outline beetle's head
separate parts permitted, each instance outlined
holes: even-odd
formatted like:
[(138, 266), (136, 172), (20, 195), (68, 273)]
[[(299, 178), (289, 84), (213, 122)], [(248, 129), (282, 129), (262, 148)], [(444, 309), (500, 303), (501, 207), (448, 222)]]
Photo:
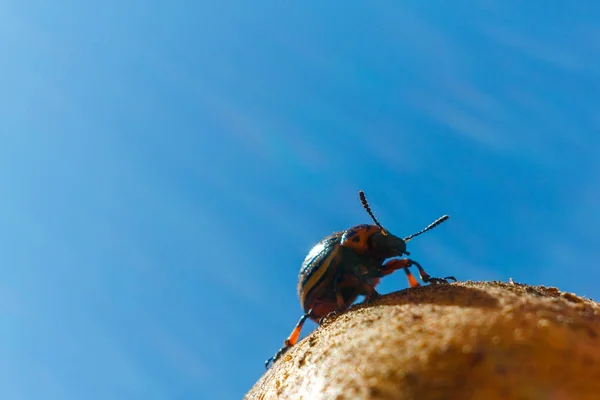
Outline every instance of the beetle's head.
[(444, 215), (425, 228), (403, 239), (392, 234), (382, 227), (372, 212), (363, 191), (359, 191), (359, 196), (364, 208), (371, 217), (375, 223), (381, 230), (372, 234), (369, 239), (369, 248), (375, 253), (383, 258), (387, 258), (405, 255), (409, 255), (410, 253), (406, 251), (406, 243), (413, 238), (422, 234), (432, 229), (449, 218), (449, 215)]
[(382, 229), (382, 230), (371, 235), (369, 242), (369, 246), (370, 250), (378, 255), (382, 258), (387, 258), (405, 255), (410, 255), (406, 250), (406, 244), (404, 240)]

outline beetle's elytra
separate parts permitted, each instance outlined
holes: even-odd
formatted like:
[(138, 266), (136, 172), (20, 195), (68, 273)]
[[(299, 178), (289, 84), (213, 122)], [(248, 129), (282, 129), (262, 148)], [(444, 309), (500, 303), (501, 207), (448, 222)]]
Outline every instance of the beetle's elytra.
[(303, 325), (307, 318), (318, 322), (331, 313), (342, 312), (349, 308), (359, 295), (364, 295), (368, 301), (380, 295), (375, 289), (382, 277), (400, 269), (404, 269), (411, 287), (415, 287), (420, 285), (408, 268), (416, 265), (422, 281), (426, 283), (446, 283), (450, 280), (456, 281), (455, 277), (437, 278), (430, 277), (418, 263), (408, 258), (391, 258), (410, 254), (406, 250), (406, 242), (419, 235), (432, 229), (449, 218), (446, 214), (439, 218), (424, 229), (403, 239), (393, 235), (382, 227), (373, 214), (363, 192), (359, 191), (359, 195), (363, 206), (376, 225), (358, 225), (344, 231), (336, 232), (325, 238), (312, 248), (302, 264), (299, 275), (298, 293), (304, 313), (289, 336), (284, 342), (284, 346), (272, 357), (265, 362), (266, 369), (276, 361), (291, 347), (297, 343)]

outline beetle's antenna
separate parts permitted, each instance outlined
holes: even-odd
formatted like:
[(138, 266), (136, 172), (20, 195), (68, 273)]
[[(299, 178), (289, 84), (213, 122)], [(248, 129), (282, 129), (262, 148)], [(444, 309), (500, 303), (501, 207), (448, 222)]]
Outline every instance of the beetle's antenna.
[(428, 226), (422, 230), (407, 237), (403, 239), (406, 242), (417, 236), (418, 236), (434, 228), (440, 224), (450, 218), (449, 217), (448, 215), (443, 215)]
[(381, 228), (384, 235), (388, 235), (386, 231), (376, 218), (373, 213), (368, 203), (365, 195), (363, 191), (359, 191), (359, 196), (362, 204), (364, 208), (370, 216), (377, 226)]

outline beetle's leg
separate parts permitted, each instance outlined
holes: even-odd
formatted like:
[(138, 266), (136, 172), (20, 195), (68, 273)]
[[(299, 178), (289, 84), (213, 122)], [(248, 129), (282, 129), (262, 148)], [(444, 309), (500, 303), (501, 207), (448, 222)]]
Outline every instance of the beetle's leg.
[(379, 282), (379, 277), (375, 277), (370, 274), (365, 274), (358, 276), (352, 276), (338, 277), (334, 282), (334, 290), (336, 294), (336, 298), (338, 307), (338, 311), (346, 309), (349, 305), (342, 295), (342, 289), (349, 287), (353, 289), (357, 293), (365, 295), (368, 299), (378, 297), (379, 295), (374, 286)]
[(284, 342), (284, 346), (272, 357), (265, 361), (265, 368), (267, 369), (283, 355), (287, 352), (287, 350), (296, 344), (299, 338), (301, 330), (307, 318), (312, 317), (312, 309), (303, 315), (298, 322), (292, 332), (289, 336)]
[(352, 285), (356, 293), (360, 294), (365, 296), (365, 301), (370, 301), (380, 296), (380, 295), (375, 288), (379, 282), (382, 275), (376, 271), (374, 276), (373, 271), (367, 275), (363, 275), (359, 281), (359, 282)]
[(328, 313), (328, 314), (322, 317), (318, 320), (318, 324), (321, 325), (323, 325), (326, 320), (335, 316), (339, 313), (337, 312), (339, 311), (335, 310)]
[[(337, 276), (334, 280), (333, 285), (337, 303), (338, 310), (344, 309), (346, 305), (342, 294), (342, 289), (346, 287), (352, 286), (354, 285), (350, 282), (346, 280), (342, 280), (342, 276)], [(334, 313), (336, 312), (335, 310)]]
[(375, 286), (379, 281), (379, 277), (373, 277), (372, 274), (367, 274), (367, 269), (363, 267), (365, 271), (360, 275), (356, 276), (351, 279), (347, 277), (342, 282), (341, 277), (338, 280), (334, 281), (334, 288), (336, 292), (336, 297), (338, 304), (338, 308), (339, 310), (347, 308), (349, 305), (345, 301), (342, 295), (341, 289), (348, 287), (354, 288), (356, 292), (366, 296), (367, 300), (375, 298), (379, 296), (379, 293), (375, 290)]
[(359, 290), (364, 296), (365, 294), (365, 299), (368, 303), (369, 302), (379, 297), (380, 295), (377, 291), (374, 286), (367, 283), (364, 283), (360, 289)]
[[(330, 318), (336, 315), (341, 311), (347, 309), (349, 305), (344, 298), (342, 293), (342, 289), (349, 287), (356, 291), (356, 292), (365, 296), (367, 301), (377, 298), (379, 294), (375, 289), (375, 284), (361, 281), (361, 279), (357, 280), (355, 278), (357, 277), (350, 278), (347, 276), (345, 278), (341, 276), (334, 280), (334, 290), (338, 308), (319, 319), (318, 324), (322, 325), (326, 319)], [(360, 277), (364, 277), (367, 275), (363, 275)], [(379, 282), (378, 278), (375, 282)]]
[(443, 278), (436, 278), (430, 277), (420, 265), (420, 264), (412, 260), (409, 260), (411, 264), (416, 266), (418, 268), (420, 277), (423, 282), (430, 283), (448, 283), (448, 280), (451, 280), (456, 281), (456, 277), (450, 276)]
[(341, 310), (347, 308), (347, 305), (343, 297), (342, 292), (342, 288), (354, 286), (357, 284), (346, 280), (342, 280), (343, 277), (339, 276), (334, 279), (333, 285), (336, 298), (337, 305), (337, 309), (331, 312), (319, 319), (318, 324), (322, 325), (325, 320), (334, 316)]
[(399, 269), (404, 269), (411, 289), (420, 285), (414, 276), (408, 268), (414, 263), (409, 259), (393, 259), (383, 264), (380, 270), (383, 276), (388, 275), (395, 271)]
[(404, 269), (411, 287), (416, 287), (420, 285), (412, 273), (408, 269), (409, 267), (415, 265), (418, 269), (421, 280), (426, 283), (448, 283), (448, 280), (457, 281), (453, 276), (442, 278), (435, 278), (430, 276), (420, 265), (420, 264), (410, 259), (404, 258), (406, 259), (396, 259), (390, 260), (383, 265), (381, 271), (382, 276), (388, 275), (399, 269)]
[(344, 296), (342, 296), (342, 290), (345, 286), (349, 286), (347, 282), (343, 282), (339, 276), (333, 279), (333, 291), (335, 294), (335, 300), (337, 303), (338, 308), (332, 311), (323, 317), (319, 318), (319, 325), (323, 325), (323, 322), (328, 318), (334, 317), (338, 312), (338, 310), (345, 308), (344, 303)]
[[(347, 284), (343, 286), (351, 286), (359, 295), (364, 295), (367, 302), (375, 299), (380, 296), (380, 295), (375, 288), (375, 284), (372, 282), (358, 282), (360, 283), (352, 282), (342, 282)], [(380, 281), (377, 278), (375, 282)]]
[(405, 268), (404, 270), (407, 276), (407, 278), (409, 282), (410, 287), (412, 288), (416, 287), (421, 286), (412, 273), (408, 268)]

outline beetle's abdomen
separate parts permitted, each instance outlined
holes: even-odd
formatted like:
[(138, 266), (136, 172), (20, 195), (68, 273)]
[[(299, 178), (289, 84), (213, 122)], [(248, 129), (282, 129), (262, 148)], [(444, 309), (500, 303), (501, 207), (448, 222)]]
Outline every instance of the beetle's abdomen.
[(342, 260), (340, 249), (340, 238), (343, 232), (337, 232), (324, 239), (312, 248), (302, 264), (299, 275), (298, 288), (298, 293), (301, 304), (305, 312), (313, 308), (317, 299), (334, 291), (325, 289), (333, 285), (333, 278), (335, 277)]

